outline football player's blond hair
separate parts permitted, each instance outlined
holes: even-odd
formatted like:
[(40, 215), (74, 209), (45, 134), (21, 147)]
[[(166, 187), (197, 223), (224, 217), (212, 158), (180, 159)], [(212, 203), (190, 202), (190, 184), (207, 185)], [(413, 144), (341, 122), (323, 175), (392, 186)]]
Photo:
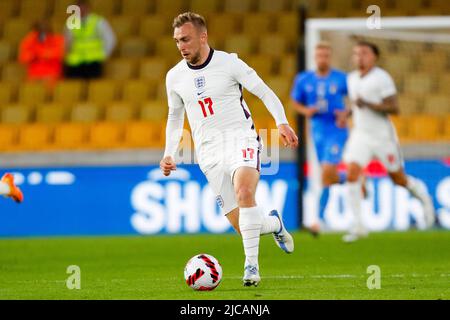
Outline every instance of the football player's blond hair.
[(191, 23), (195, 26), (194, 27), (201, 31), (205, 31), (207, 30), (206, 25), (206, 21), (204, 17), (198, 14), (191, 12), (184, 12), (186, 13), (179, 14), (174, 20), (172, 26), (174, 29), (182, 26), (187, 23)]
[(324, 41), (320, 41), (315, 47), (316, 51), (318, 49), (327, 49), (331, 51), (332, 49), (332, 48), (329, 42)]

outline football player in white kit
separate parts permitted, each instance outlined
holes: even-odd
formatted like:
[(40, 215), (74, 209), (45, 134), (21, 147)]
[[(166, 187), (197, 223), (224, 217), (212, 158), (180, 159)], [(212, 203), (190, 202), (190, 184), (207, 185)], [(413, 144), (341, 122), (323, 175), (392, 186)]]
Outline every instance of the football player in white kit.
[(349, 95), (352, 105), (353, 128), (346, 145), (343, 158), (348, 167), (347, 180), (349, 204), (354, 218), (354, 223), (349, 233), (342, 238), (346, 242), (351, 242), (367, 235), (367, 230), (363, 227), (361, 219), (361, 203), (362, 199), (361, 180), (363, 169), (373, 158), (377, 158), (385, 167), (394, 184), (405, 187), (411, 194), (422, 202), (427, 226), (430, 227), (434, 224), (435, 216), (432, 200), (426, 189), (413, 177), (406, 174), (396, 132), (388, 116), (399, 112), (396, 87), (392, 78), (387, 72), (376, 65), (379, 54), (379, 48), (370, 42), (360, 41), (353, 49), (353, 59), (358, 69), (349, 74), (347, 81)]
[(176, 17), (173, 24), (175, 41), (183, 59), (168, 72), (166, 78), (169, 111), (166, 132), (166, 144), (164, 156), (160, 163), (161, 169), (166, 176), (176, 169), (174, 157), (178, 148), (186, 112), (192, 133), (199, 165), (216, 195), (218, 204), (236, 231), (242, 235), (245, 257), (243, 282), (245, 286), (257, 286), (260, 281), (258, 258), (260, 235), (272, 233), (278, 246), (288, 254), (294, 251), (294, 243), (292, 237), (284, 227), (281, 214), (274, 210), (267, 214), (258, 207), (255, 200), (255, 193), (260, 174), (260, 156), (262, 142), (257, 133), (248, 107), (242, 97), (243, 87), (261, 99), (274, 118), (284, 145), (293, 148), (298, 146), (298, 138), (288, 124), (282, 104), (271, 89), (263, 82), (256, 72), (235, 55), (212, 49), (208, 44), (208, 38), (205, 20), (201, 15), (188, 12)]

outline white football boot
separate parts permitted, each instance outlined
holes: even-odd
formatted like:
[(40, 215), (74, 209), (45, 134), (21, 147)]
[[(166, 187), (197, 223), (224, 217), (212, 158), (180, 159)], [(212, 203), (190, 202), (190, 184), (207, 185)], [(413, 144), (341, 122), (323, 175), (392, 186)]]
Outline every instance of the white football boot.
[(257, 287), (261, 279), (259, 274), (258, 267), (254, 265), (249, 265), (245, 266), (243, 281), (243, 285), (247, 287), (249, 286), (253, 286)]
[(274, 232), (273, 235), (274, 239), (276, 243), (281, 249), (287, 253), (292, 253), (294, 250), (294, 243), (293, 238), (285, 228), (281, 214), (276, 210), (272, 210), (269, 214), (269, 216), (274, 216), (278, 218), (280, 222), (280, 229), (278, 232)]

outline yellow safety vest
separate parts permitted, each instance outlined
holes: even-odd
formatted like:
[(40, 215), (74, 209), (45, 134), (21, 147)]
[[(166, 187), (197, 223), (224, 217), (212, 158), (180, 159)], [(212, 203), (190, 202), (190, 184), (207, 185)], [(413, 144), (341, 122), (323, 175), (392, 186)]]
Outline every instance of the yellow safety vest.
[(93, 14), (89, 14), (84, 22), (79, 29), (72, 29), (70, 30), (72, 37), (70, 52), (66, 56), (65, 60), (68, 66), (76, 66), (84, 63), (99, 62), (104, 61), (106, 57), (102, 40), (97, 33), (97, 25), (101, 18), (100, 16)]

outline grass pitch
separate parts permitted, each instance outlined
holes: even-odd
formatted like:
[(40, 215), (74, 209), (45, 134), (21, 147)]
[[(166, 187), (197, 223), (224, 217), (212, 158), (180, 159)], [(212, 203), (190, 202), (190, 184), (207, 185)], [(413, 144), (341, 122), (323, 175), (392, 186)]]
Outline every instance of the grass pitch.
[[(301, 299), (450, 299), (450, 231), (408, 232), (372, 233), (368, 238), (352, 244), (341, 243), (341, 234), (327, 234), (315, 239), (305, 233), (295, 233), (296, 251), (290, 255), (285, 254), (275, 245), (271, 236), (264, 236), (261, 241), (260, 262), (262, 281), (259, 287), (244, 288), (241, 279), (243, 273), (243, 251), (240, 238), (235, 234), (219, 235), (155, 236), (143, 237), (102, 237), (15, 239), (0, 239), (0, 299), (209, 299), (270, 299), (296, 300)], [(185, 284), (183, 274), (184, 266), (190, 257), (202, 252), (214, 255), (222, 264), (224, 275), (221, 283), (214, 292), (195, 292)], [(81, 290), (69, 290), (66, 286), (66, 279), (71, 275), (66, 272), (68, 265), (78, 265), (81, 270)], [(369, 276), (367, 269), (372, 264), (381, 268), (381, 289), (368, 290), (366, 282)]]

